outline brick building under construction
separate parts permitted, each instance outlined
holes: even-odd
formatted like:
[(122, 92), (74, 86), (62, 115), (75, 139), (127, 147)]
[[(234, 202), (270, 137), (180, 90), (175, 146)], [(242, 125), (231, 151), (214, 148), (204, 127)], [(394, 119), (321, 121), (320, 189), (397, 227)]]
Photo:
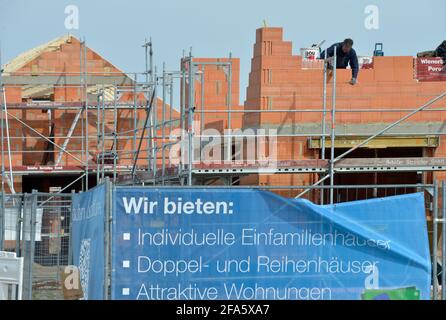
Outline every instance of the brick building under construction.
[[(107, 176), (119, 183), (190, 184), (219, 184), (274, 186), (304, 186), (314, 184), (332, 170), (335, 185), (432, 183), (433, 179), (444, 179), (446, 165), (446, 150), (444, 139), (446, 75), (441, 58), (417, 58), (410, 56), (376, 56), (359, 71), (359, 83), (354, 86), (349, 84), (351, 70), (338, 69), (335, 76), (324, 82), (324, 60), (307, 60), (299, 55), (293, 55), (293, 42), (284, 40), (282, 28), (259, 28), (256, 34), (246, 99), (242, 106), (239, 102), (239, 59), (230, 56), (223, 58), (198, 58), (183, 55), (180, 70), (156, 72), (152, 66), (140, 74), (128, 74), (113, 65), (73, 36), (64, 36), (20, 55), (4, 66), (1, 81), (5, 89), (2, 101), (2, 182), (6, 192), (29, 192), (33, 189), (45, 192), (58, 188), (66, 192), (90, 188)], [(199, 136), (199, 130), (192, 133), (192, 120), (200, 121), (201, 129), (212, 128), (222, 132), (226, 129), (277, 129), (277, 158), (275, 171), (271, 172), (256, 164), (236, 163), (205, 164), (195, 157), (192, 167), (169, 162), (169, 153), (175, 143), (169, 136), (176, 128), (183, 128), (192, 135)], [(380, 195), (338, 193), (335, 202)], [(152, 43), (146, 43), (147, 63), (151, 66)], [(279, 190), (282, 195), (296, 196), (296, 190)], [(319, 199), (319, 194), (312, 194), (312, 200)], [(231, 141), (230, 154), (234, 155)]]

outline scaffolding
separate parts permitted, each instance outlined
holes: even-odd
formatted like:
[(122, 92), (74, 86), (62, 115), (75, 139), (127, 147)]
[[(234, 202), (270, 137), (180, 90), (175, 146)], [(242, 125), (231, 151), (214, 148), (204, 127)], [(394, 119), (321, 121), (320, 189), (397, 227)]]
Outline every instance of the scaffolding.
[[(112, 177), (113, 182), (123, 184), (173, 184), (184, 185), (207, 184), (218, 178), (226, 184), (231, 184), (241, 176), (256, 174), (317, 174), (322, 176), (314, 185), (327, 181), (333, 186), (335, 173), (358, 172), (371, 172), (444, 171), (446, 167), (446, 158), (396, 158), (344, 159), (347, 155), (382, 136), (411, 136), (430, 135), (434, 138), (446, 134), (443, 130), (424, 132), (388, 132), (393, 128), (420, 111), (430, 112), (428, 107), (446, 97), (446, 92), (439, 94), (417, 109), (378, 109), (374, 108), (348, 109), (337, 108), (336, 71), (334, 67), (331, 94), (331, 108), (327, 107), (328, 94), (327, 81), (327, 63), (323, 64), (324, 79), (323, 83), (322, 108), (296, 109), (254, 109), (234, 107), (232, 103), (232, 59), (230, 53), (227, 61), (204, 62), (193, 58), (191, 49), (188, 56), (183, 55), (180, 70), (169, 71), (163, 63), (162, 73), (158, 74), (153, 62), (152, 40), (144, 42), (146, 71), (138, 73), (105, 73), (97, 74), (88, 70), (86, 40), (81, 41), (79, 73), (51, 74), (13, 74), (0, 77), (2, 94), (2, 191), (6, 190), (5, 182), (10, 192), (14, 193), (14, 177), (27, 174), (67, 174), (76, 175), (76, 179), (62, 188), (62, 193), (78, 181), (82, 181), (82, 190), (89, 190), (89, 176), (96, 176), (96, 183), (100, 183), (108, 175)], [(267, 166), (247, 161), (234, 161), (234, 139), (246, 138), (250, 135), (237, 133), (232, 123), (234, 114), (296, 114), (305, 112), (322, 114), (321, 132), (278, 133), (276, 137), (319, 139), (321, 159), (300, 159), (277, 160), (273, 170)], [(359, 112), (379, 112), (406, 113), (398, 120), (366, 136), (357, 132), (339, 133), (336, 129), (336, 114)], [(80, 100), (72, 102), (36, 101), (26, 103), (8, 103), (6, 96), (7, 88), (15, 87), (76, 88), (80, 90)], [(211, 67), (222, 68), (226, 75), (227, 85), (226, 105), (214, 110), (206, 107), (205, 96), (205, 71)], [(48, 128), (46, 135), (16, 114), (39, 109), (47, 113), (49, 124), (68, 115), (73, 121), (60, 135)], [(199, 156), (207, 141), (218, 136), (222, 138), (222, 160), (220, 164), (206, 164)], [(211, 119), (216, 114), (224, 114), (226, 123), (219, 135), (203, 134), (207, 119)], [(12, 163), (14, 155), (19, 154), (44, 154), (44, 163), (18, 166)], [(363, 140), (336, 157), (334, 152), (337, 138), (364, 136)], [(45, 142), (43, 150), (13, 148), (18, 141), (37, 138)], [(169, 152), (180, 144), (181, 161), (174, 166), (168, 156)], [(12, 133), (8, 124), (12, 121), (19, 122), (30, 135)], [(169, 135), (177, 128), (182, 132), (177, 141)], [(179, 89), (179, 108), (175, 108), (175, 89)], [(196, 92), (201, 92), (200, 105), (196, 100)], [(328, 201), (335, 202), (331, 191)], [(330, 150), (330, 158), (326, 159), (326, 150)], [(446, 111), (443, 107), (434, 111)], [(263, 134), (253, 133), (258, 138)], [(193, 124), (198, 121), (199, 128)], [(131, 140), (131, 147), (126, 146)], [(321, 203), (325, 202), (322, 194)], [(327, 134), (327, 123), (330, 129)]]
[[(312, 198), (323, 204), (349, 200), (349, 195), (341, 198), (338, 191), (344, 189), (335, 183), (335, 175), (345, 173), (422, 172), (446, 171), (446, 158), (434, 157), (378, 158), (346, 158), (350, 153), (383, 137), (410, 136), (417, 140), (419, 136), (429, 136), (429, 140), (423, 142), (428, 147), (438, 146), (439, 137), (446, 135), (441, 127), (426, 131), (391, 131), (403, 122), (419, 112), (446, 111), (446, 108), (428, 109), (446, 97), (446, 92), (426, 97), (426, 103), (416, 108), (341, 108), (337, 107), (336, 68), (334, 68), (331, 91), (327, 79), (328, 67), (325, 59), (321, 69), (323, 73), (322, 96), (317, 95), (322, 107), (302, 109), (253, 109), (234, 106), (232, 100), (233, 63), (231, 54), (223, 61), (204, 62), (194, 58), (191, 50), (187, 56), (183, 53), (180, 70), (168, 70), (164, 62), (160, 74), (154, 64), (152, 40), (144, 41), (146, 71), (127, 73), (105, 72), (98, 74), (88, 70), (86, 40), (82, 39), (80, 51), (80, 69), (78, 73), (10, 74), (0, 73), (1, 103), (1, 140), (2, 212), (5, 212), (9, 195), (16, 194), (14, 183), (23, 175), (68, 176), (75, 178), (60, 188), (59, 193), (70, 191), (76, 183), (82, 182), (81, 189), (87, 191), (91, 186), (91, 179), (96, 179), (95, 184), (102, 183), (108, 176), (117, 185), (203, 186), (217, 184), (232, 186), (241, 184), (241, 178), (252, 175), (311, 174), (318, 178), (311, 185), (299, 187), (291, 185), (260, 186), (271, 191), (289, 190), (298, 198), (313, 192)], [(276, 137), (307, 139), (320, 150), (320, 159), (300, 159), (274, 160), (273, 166), (258, 159), (236, 159), (235, 140), (240, 139), (265, 137), (268, 141), (268, 134), (254, 131), (249, 134), (237, 131), (239, 127), (234, 124), (234, 115), (272, 115), (285, 114), (313, 113), (322, 115), (320, 127), (308, 132), (277, 132)], [(401, 114), (399, 119), (365, 135), (361, 132), (338, 132), (336, 116), (345, 113), (367, 113), (388, 112)], [(6, 90), (13, 87), (37, 87), (44, 91), (60, 88), (78, 89), (81, 94), (79, 101), (36, 101), (13, 103), (7, 101)], [(205, 79), (206, 69), (215, 67), (222, 69), (227, 78), (226, 104), (218, 108), (206, 108)], [(431, 194), (433, 199), (438, 199), (438, 185), (416, 184), (366, 186), (368, 191), (361, 197), (385, 196), (421, 190)], [(211, 138), (221, 138), (221, 158), (219, 163), (208, 163), (200, 156)], [(439, 214), (438, 201), (432, 201), (433, 240), (437, 238), (439, 225), (444, 223), (444, 210)], [(27, 112), (43, 112), (50, 126), (46, 129), (33, 126), (26, 117)], [(224, 117), (222, 132), (215, 134), (206, 133), (207, 120), (218, 114)], [(357, 142), (339, 155), (335, 154), (336, 143), (350, 137), (360, 137)], [(13, 160), (17, 154), (27, 155), (27, 159), (41, 158), (41, 164), (14, 165)], [(25, 148), (30, 139), (44, 142), (41, 149)], [(70, 119), (71, 123), (66, 127), (53, 125), (61, 119)], [(22, 126), (21, 132), (11, 132), (11, 121)], [(173, 151), (178, 151), (180, 161), (173, 163), (171, 157)], [(433, 254), (436, 259), (437, 242), (433, 241)], [(386, 190), (385, 194), (379, 193), (378, 189)], [(353, 198), (359, 199), (358, 192)], [(174, 106), (179, 99), (179, 107)]]

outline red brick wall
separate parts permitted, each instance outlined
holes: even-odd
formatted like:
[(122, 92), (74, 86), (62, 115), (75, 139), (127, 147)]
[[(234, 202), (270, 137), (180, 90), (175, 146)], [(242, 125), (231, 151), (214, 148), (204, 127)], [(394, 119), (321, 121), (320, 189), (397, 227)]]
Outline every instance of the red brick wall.
[[(193, 58), (193, 62), (199, 63), (220, 62), (232, 62), (231, 94), (230, 101), (228, 101), (229, 79), (229, 68), (224, 66), (208, 65), (200, 65), (198, 70), (204, 73), (204, 87), (201, 82), (201, 75), (198, 74), (195, 78), (194, 87), (195, 85), (195, 107), (196, 105), (194, 120), (206, 123), (204, 128), (211, 128), (216, 129), (221, 132), (228, 127), (228, 114), (227, 110), (243, 110), (239, 103), (240, 89), (239, 83), (240, 79), (240, 58)], [(231, 113), (231, 128), (242, 128), (243, 113)], [(188, 99), (186, 87), (186, 106)], [(204, 102), (201, 100), (204, 92)], [(202, 110), (204, 110), (204, 116), (202, 116)], [(221, 111), (222, 112), (212, 112), (210, 111)]]
[[(283, 40), (283, 28), (261, 28), (256, 31), (256, 41), (253, 48), (253, 55), (245, 105), (245, 109), (276, 110), (322, 109), (323, 85), (323, 77), (322, 62), (312, 63), (316, 65), (320, 68), (306, 69), (303, 65), (301, 56), (293, 55), (291, 42)], [(360, 70), (358, 78), (359, 82), (355, 87), (348, 84), (351, 77), (351, 70), (337, 70), (337, 93), (336, 106), (337, 110), (378, 109), (415, 109), (442, 93), (446, 90), (446, 82), (419, 82), (414, 79), (413, 57), (404, 56), (398, 57), (374, 57), (373, 69)], [(276, 113), (244, 114), (243, 127), (289, 126), (321, 122), (322, 112), (277, 112)], [(405, 115), (410, 111), (402, 112), (350, 112), (336, 112), (336, 124), (347, 124), (392, 123)], [(313, 158), (314, 154), (308, 151), (305, 139), (279, 138), (279, 159), (302, 159)], [(416, 114), (407, 120), (407, 122), (440, 122), (446, 120), (446, 111), (425, 111)], [(278, 177), (259, 177), (259, 183), (283, 184), (296, 183), (291, 176), (282, 175)], [(440, 147), (435, 150), (433, 156), (446, 156), (445, 140), (442, 136)], [(327, 109), (331, 110), (332, 80), (330, 78), (327, 87)], [(315, 177), (300, 175), (300, 182), (308, 182)], [(444, 105), (444, 100), (431, 105), (430, 110)], [(298, 152), (293, 151), (299, 139), (301, 145)], [(444, 177), (444, 173), (435, 173), (435, 177)], [(331, 121), (329, 112), (326, 121)]]
[[(233, 57), (231, 109), (276, 110), (322, 109), (323, 69), (305, 69), (300, 55), (294, 55), (291, 41), (283, 41), (283, 28), (261, 28), (256, 31), (256, 41), (253, 47), (253, 56), (244, 106), (239, 105), (240, 60)], [(374, 57), (374, 68), (360, 71), (357, 86), (348, 85), (351, 75), (351, 70), (337, 70), (337, 110), (390, 108), (397, 109), (415, 109), (446, 90), (446, 82), (417, 82), (413, 76), (413, 57)], [(206, 66), (204, 72), (204, 105), (206, 110), (222, 110), (217, 113), (206, 113), (204, 119), (206, 128), (214, 128), (221, 131), (229, 126), (226, 112), (228, 79), (222, 68)], [(45, 72), (76, 74), (80, 72), (80, 42), (74, 37), (53, 51), (44, 53), (17, 71), (34, 74)], [(320, 112), (280, 112), (274, 113), (232, 113), (231, 128), (281, 126), (320, 122), (322, 117)], [(26, 135), (27, 141), (13, 140), (13, 166), (41, 163), (43, 155), (20, 152), (44, 148), (44, 142), (16, 121), (10, 118), (11, 133), (17, 136)], [(399, 119), (408, 112), (352, 112), (337, 112), (336, 123), (344, 124), (390, 123)], [(309, 150), (305, 138), (284, 138), (278, 140), (278, 155), (281, 160), (314, 158), (315, 154)], [(263, 184), (309, 184), (317, 178), (312, 175), (277, 175), (273, 177), (249, 177), (242, 180)], [(39, 110), (12, 111), (11, 113), (20, 117), (42, 134), (48, 135), (50, 123), (47, 113)], [(55, 126), (56, 144), (62, 144), (77, 111), (55, 110), (51, 119)], [(118, 69), (92, 50), (87, 49), (87, 72), (105, 73), (121, 73)], [(77, 86), (54, 87), (53, 96), (56, 102), (81, 102), (82, 90)], [(445, 122), (445, 111), (424, 111), (413, 116), (406, 122)], [(118, 111), (118, 125), (120, 132), (133, 129), (133, 111)], [(22, 87), (6, 87), (7, 103), (22, 103)], [(200, 120), (201, 96), (201, 87), (197, 76), (195, 98), (196, 103), (195, 120)], [(68, 148), (80, 159), (81, 139), (72, 138)], [(96, 136), (96, 112), (92, 110), (89, 114), (89, 132), (92, 137)], [(433, 156), (446, 157), (445, 141), (442, 136), (440, 146), (431, 152)], [(134, 148), (132, 139), (119, 141), (118, 149), (129, 152)], [(98, 145), (93, 137), (89, 144), (92, 164)], [(327, 109), (331, 108), (332, 78), (327, 85)], [(194, 62), (228, 61), (228, 58), (194, 58)], [(78, 165), (79, 163), (71, 157), (64, 155), (61, 165)], [(139, 127), (143, 125), (145, 110), (138, 111)], [(111, 112), (106, 116), (107, 126), (113, 127), (113, 116)], [(157, 104), (158, 120), (162, 115), (162, 102), (158, 100)], [(133, 101), (132, 93), (122, 96), (121, 101)], [(73, 135), (78, 136), (82, 135), (80, 121)], [(130, 157), (121, 160), (121, 164), (131, 164)], [(429, 109), (444, 106), (444, 101), (433, 105)], [(435, 173), (436, 178), (446, 176), (442, 173)], [(144, 166), (147, 160), (141, 159), (139, 163)], [(137, 100), (145, 100), (140, 94)], [(174, 118), (180, 115), (174, 111)], [(106, 148), (112, 148), (109, 141)], [(143, 142), (142, 150), (147, 149)], [(59, 154), (56, 148), (55, 157)]]
[[(78, 75), (81, 71), (81, 44), (78, 39), (72, 37), (64, 43), (48, 52), (44, 52), (37, 57), (20, 68), (14, 73), (37, 75), (47, 73), (54, 75)], [(30, 109), (26, 110), (11, 109), (10, 113), (15, 115), (42, 135), (48, 136), (52, 124), (54, 125), (55, 143), (61, 146), (64, 142), (78, 110), (52, 110), (51, 118), (46, 111)], [(41, 150), (45, 150), (48, 143), (34, 132), (17, 121), (10, 119), (10, 134), (20, 138), (12, 140), (13, 160), (13, 167), (25, 165), (42, 165), (44, 161), (44, 154)], [(82, 141), (80, 137), (84, 134), (81, 119), (77, 124), (68, 145), (67, 149), (73, 156), (64, 153), (60, 165), (71, 166), (78, 166), (82, 164), (73, 157), (82, 158)], [(91, 49), (87, 48), (87, 72), (105, 76), (122, 74), (122, 72)], [(79, 85), (55, 86), (51, 89), (52, 99), (57, 102), (82, 102), (84, 91)], [(95, 110), (90, 110), (88, 114), (89, 120), (89, 163), (93, 166), (97, 152), (102, 150), (97, 141), (97, 114)], [(134, 118), (133, 111), (120, 111), (118, 113), (118, 129), (120, 133), (133, 128)], [(127, 139), (119, 137), (118, 150), (128, 153), (120, 159), (119, 164), (131, 164), (131, 154), (134, 148), (132, 139)], [(31, 102), (22, 96), (22, 87), (6, 87), (7, 104), (12, 103)], [(106, 111), (106, 133), (112, 133), (114, 117), (113, 111)], [(142, 127), (146, 112), (140, 109), (137, 113), (138, 121), (138, 127)], [(126, 93), (121, 97), (120, 102), (133, 102), (133, 93)], [(159, 99), (157, 103), (159, 120), (162, 115), (162, 104)], [(111, 150), (113, 141), (106, 141), (106, 150)], [(54, 160), (58, 158), (59, 148), (54, 148)], [(145, 98), (140, 94), (136, 99), (144, 102)], [(138, 164), (145, 165), (148, 160), (142, 159)], [(172, 117), (178, 118), (178, 114), (175, 110)], [(147, 146), (143, 142), (142, 151), (146, 150)], [(19, 182), (17, 191), (22, 190)], [(141, 157), (146, 158), (147, 154), (142, 153)], [(121, 134), (133, 136), (133, 133)], [(136, 137), (141, 136), (139, 130)], [(81, 118), (85, 119), (85, 114)], [(22, 135), (26, 139), (21, 139)]]
[[(252, 109), (322, 109), (322, 103), (323, 73), (322, 69), (302, 69), (302, 57), (292, 55), (289, 42), (282, 41), (282, 28), (262, 28), (257, 30), (257, 41), (254, 46), (254, 56), (252, 60), (245, 107)], [(351, 77), (351, 70), (337, 70), (337, 109), (393, 108), (397, 109), (418, 107), (446, 90), (446, 82), (417, 82), (413, 76), (413, 57), (374, 57), (374, 64), (373, 69), (361, 70), (359, 74), (359, 82), (355, 87), (347, 83)], [(400, 119), (401, 114), (397, 112), (385, 112), (361, 113), (353, 112), (344, 114), (340, 112), (337, 116), (337, 121), (351, 123), (390, 122)], [(263, 113), (259, 123), (280, 123), (290, 116), (290, 113)], [(414, 116), (410, 121), (439, 121), (444, 116), (444, 112), (423, 112)], [(302, 122), (321, 121), (321, 113), (299, 113), (293, 121)], [(332, 83), (332, 78), (327, 87), (328, 104), (331, 105)], [(441, 106), (441, 101), (431, 107)], [(247, 122), (250, 117), (246, 115)]]

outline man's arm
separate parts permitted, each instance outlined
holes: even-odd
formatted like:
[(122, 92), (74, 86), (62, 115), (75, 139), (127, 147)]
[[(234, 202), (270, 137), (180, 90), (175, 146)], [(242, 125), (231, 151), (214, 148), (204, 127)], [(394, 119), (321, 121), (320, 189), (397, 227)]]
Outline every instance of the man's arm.
[[(332, 46), (328, 48), (324, 51), (321, 53), (320, 58), (321, 59), (328, 58), (334, 56), (334, 52), (335, 44), (332, 45)], [(325, 53), (327, 54), (325, 57)]]
[(359, 64), (357, 55), (355, 51), (353, 50), (352, 49), (351, 54), (350, 61), (349, 61), (351, 69), (352, 69), (352, 79), (357, 79), (357, 78), (359, 71)]

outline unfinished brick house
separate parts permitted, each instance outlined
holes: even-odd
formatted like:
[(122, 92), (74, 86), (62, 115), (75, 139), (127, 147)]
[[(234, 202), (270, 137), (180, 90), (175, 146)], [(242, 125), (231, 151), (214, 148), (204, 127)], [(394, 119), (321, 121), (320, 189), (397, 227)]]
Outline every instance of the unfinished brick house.
[[(4, 67), (4, 80), (9, 116), (10, 135), (15, 191), (29, 191), (34, 188), (45, 192), (52, 186), (64, 186), (83, 174), (90, 176), (89, 185), (95, 185), (96, 167), (104, 157), (104, 152), (119, 150), (120, 154), (115, 163), (111, 161), (106, 175), (111, 175), (114, 167), (119, 167), (117, 175), (126, 175), (135, 160), (133, 156), (139, 144), (140, 135), (124, 134), (144, 125), (148, 96), (133, 90), (135, 84), (131, 78), (72, 36), (65, 36), (20, 55)], [(155, 171), (159, 177), (161, 161), (173, 169), (166, 156), (169, 150), (158, 138), (164, 126), (166, 137), (171, 129), (182, 126), (181, 118), (187, 118), (191, 101), (194, 114), (193, 119), (202, 122), (202, 129), (211, 128), (221, 132), (225, 129), (276, 128), (278, 135), (277, 158), (277, 172), (263, 173), (261, 169), (237, 164), (204, 165), (197, 156), (190, 172), (194, 184), (224, 183), (242, 185), (298, 186), (315, 183), (326, 174), (329, 166), (333, 78), (329, 78), (326, 86), (325, 155), (322, 151), (324, 84), (323, 60), (307, 61), (301, 56), (293, 54), (293, 42), (284, 40), (282, 28), (259, 28), (256, 34), (246, 99), (242, 106), (239, 102), (240, 61), (236, 58), (191, 58), (195, 65), (193, 99), (189, 97), (189, 82), (184, 78), (181, 86), (173, 89), (180, 98), (179, 108), (171, 108), (157, 93), (155, 118), (159, 124), (152, 137), (142, 139), (140, 158), (136, 161), (139, 167), (147, 170), (148, 144), (155, 146)], [(360, 71), (357, 86), (348, 85), (352, 71), (338, 69), (336, 85), (335, 158), (446, 91), (446, 81), (440, 58), (417, 59), (411, 56), (373, 56), (373, 64)], [(446, 148), (444, 144), (445, 99), (439, 99), (426, 108), (349, 154), (346, 158), (336, 163), (335, 183), (345, 185), (370, 184), (411, 184), (444, 178), (446, 165)], [(134, 104), (140, 108), (118, 108), (99, 117), (104, 100), (108, 106)], [(338, 193), (336, 201), (353, 200), (347, 193)], [(296, 191), (280, 190), (281, 195), (296, 196)], [(166, 122), (166, 110), (173, 115), (174, 121)], [(112, 134), (118, 130), (122, 138), (114, 140)], [(86, 113), (79, 110), (87, 104), (92, 107)], [(105, 134), (110, 137), (102, 143), (98, 137)], [(10, 168), (6, 151), (5, 156), (6, 172)], [(68, 152), (60, 152), (58, 147), (65, 145)], [(176, 171), (163, 170), (166, 177)], [(72, 189), (83, 189), (78, 182)], [(187, 61), (183, 58), (181, 62), (182, 70)], [(97, 128), (104, 123), (105, 132)], [(89, 138), (85, 138), (87, 122)], [(353, 197), (365, 198), (367, 194)], [(200, 135), (200, 127), (194, 134)]]
[[(246, 109), (265, 110), (265, 112), (244, 115), (243, 127), (268, 128), (277, 129), (279, 135), (278, 160), (322, 159), (321, 147), (323, 92), (323, 61), (303, 61), (302, 56), (293, 55), (291, 41), (284, 41), (282, 28), (262, 28), (257, 30), (245, 105)], [(359, 83), (353, 86), (348, 83), (351, 77), (351, 70), (337, 69), (335, 157), (440, 95), (446, 92), (446, 69), (427, 70), (426, 64), (442, 65), (441, 58), (419, 59), (409, 56), (373, 56), (373, 66), (359, 71)], [(414, 114), (406, 120), (348, 155), (347, 158), (357, 158), (378, 159), (359, 164), (349, 159), (339, 161), (338, 165), (352, 168), (369, 167), (371, 172), (335, 174), (335, 184), (412, 184), (422, 182), (431, 183), (433, 179), (445, 179), (444, 171), (422, 171), (426, 166), (422, 159), (431, 166), (442, 165), (446, 151), (444, 131), (446, 101), (440, 99), (422, 111)], [(314, 183), (320, 178), (321, 174), (277, 174), (268, 176), (256, 175), (244, 178), (244, 183), (263, 185), (308, 185)], [(326, 133), (331, 134), (332, 85), (333, 79), (328, 79), (327, 91)], [(413, 158), (413, 170), (381, 172), (377, 169), (403, 167), (408, 164), (402, 158)], [(331, 140), (327, 137), (325, 159), (330, 159)], [(401, 158), (393, 163), (386, 162), (385, 158)], [(343, 194), (339, 200), (347, 201), (347, 195)], [(302, 138), (291, 135), (306, 134)], [(285, 110), (282, 112), (267, 112), (275, 110)], [(286, 110), (299, 111), (303, 112), (286, 112)]]
[[(134, 80), (77, 39), (72, 35), (66, 35), (19, 55), (3, 67), (3, 81), (9, 118), (10, 158), (6, 141), (6, 131), (3, 145), (6, 171), (14, 173), (14, 192), (29, 192), (33, 189), (47, 192), (52, 187), (64, 187), (84, 171), (86, 162), (89, 166), (91, 186), (95, 184), (93, 171), (97, 163), (101, 161), (101, 153), (111, 153), (115, 142), (121, 155), (117, 164), (125, 169), (133, 163), (132, 153), (138, 143), (135, 138), (139, 135), (131, 132), (133, 126), (143, 126), (146, 112), (144, 109), (149, 99), (142, 91), (132, 91)], [(147, 142), (145, 138), (141, 144), (142, 154), (137, 164), (143, 164), (147, 154), (143, 154), (147, 147)], [(159, 118), (161, 118), (162, 100), (155, 99)], [(116, 112), (99, 108), (113, 106), (115, 100), (117, 105)], [(113, 140), (114, 132), (130, 132), (126, 135), (121, 133), (120, 139)], [(80, 180), (71, 187), (80, 191), (83, 187)], [(137, 105), (132, 109), (119, 107), (129, 104)], [(101, 143), (99, 137), (103, 134), (109, 136)], [(111, 166), (114, 162), (107, 158), (106, 163)], [(172, 109), (172, 116), (176, 118), (177, 112)], [(85, 111), (85, 104), (90, 107)], [(85, 137), (86, 131), (90, 137)]]

